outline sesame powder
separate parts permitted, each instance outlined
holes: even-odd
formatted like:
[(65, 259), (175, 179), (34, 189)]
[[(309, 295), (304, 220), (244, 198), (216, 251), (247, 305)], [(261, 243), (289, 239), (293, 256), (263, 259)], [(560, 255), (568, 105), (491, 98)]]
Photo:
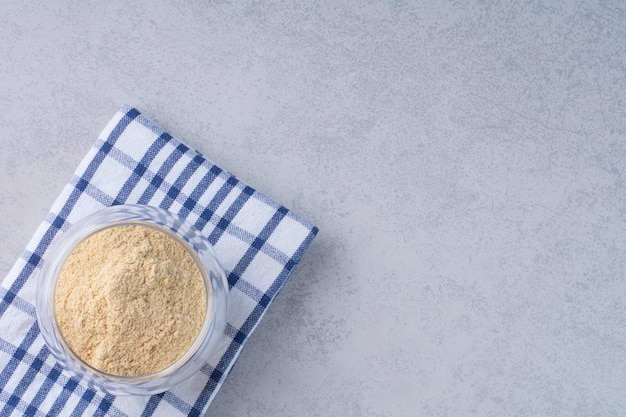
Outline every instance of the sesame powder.
[(93, 367), (109, 374), (124, 376), (148, 375), (166, 368), (182, 356), (198, 336), (206, 314), (207, 295), (200, 269), (189, 252), (177, 241), (165, 233), (143, 225), (114, 226), (96, 233), (78, 245), (67, 259), (61, 271), (55, 293), (56, 315), (60, 331), (69, 346), (77, 356)]

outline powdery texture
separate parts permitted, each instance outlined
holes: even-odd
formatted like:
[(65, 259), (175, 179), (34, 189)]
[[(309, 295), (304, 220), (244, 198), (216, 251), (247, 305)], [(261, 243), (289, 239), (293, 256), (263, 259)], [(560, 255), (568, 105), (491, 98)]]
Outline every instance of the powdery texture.
[(110, 374), (126, 376), (147, 375), (166, 368), (182, 356), (194, 341), (200, 331), (206, 312), (206, 292), (200, 270), (187, 250), (178, 242), (164, 233), (145, 226), (132, 225), (113, 227), (97, 233), (80, 244), (68, 258), (61, 272), (56, 291), (55, 301), (59, 326), (64, 338), (75, 353), (93, 367)]

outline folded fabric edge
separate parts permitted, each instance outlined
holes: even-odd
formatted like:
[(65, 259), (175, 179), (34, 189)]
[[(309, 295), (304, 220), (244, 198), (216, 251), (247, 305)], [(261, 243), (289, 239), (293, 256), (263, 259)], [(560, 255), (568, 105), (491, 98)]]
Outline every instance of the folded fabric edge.
[[(224, 376), (211, 394), (202, 410), (203, 416), (207, 412), (209, 407), (213, 400), (232, 371), (240, 355), (251, 336), (254, 332), (265, 315), (271, 305), (278, 296), (291, 276), (296, 267), (295, 265), (289, 272), (285, 279), (281, 282), (275, 293), (261, 313), (256, 322), (252, 327), (247, 335), (231, 359), (224, 373)], [(301, 246), (302, 254), (306, 251), (319, 231), (314, 225), (309, 234)]]
[[(168, 132), (142, 113), (137, 107), (124, 103), (119, 107), (118, 114), (123, 115), (130, 112), (135, 112), (138, 114), (134, 119), (156, 134), (160, 135)], [(187, 148), (192, 150), (209, 163), (213, 165), (218, 166), (223, 170), (225, 174), (237, 179), (240, 179), (231, 172), (226, 170), (195, 148), (188, 145), (185, 141), (174, 135), (170, 135), (170, 140), (183, 145)], [(314, 237), (319, 230), (315, 225), (311, 223), (289, 208), (286, 208), (288, 216), (297, 221), (310, 230), (315, 230)], [(255, 193), (256, 197), (272, 208), (279, 209), (282, 205), (265, 194), (248, 185)], [(306, 249), (304, 247), (302, 254)], [(244, 181), (245, 185), (248, 183)]]

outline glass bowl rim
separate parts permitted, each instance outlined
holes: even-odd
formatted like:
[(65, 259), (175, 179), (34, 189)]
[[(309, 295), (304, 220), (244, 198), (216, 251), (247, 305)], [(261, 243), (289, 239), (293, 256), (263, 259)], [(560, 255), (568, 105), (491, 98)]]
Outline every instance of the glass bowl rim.
[[(205, 360), (217, 344), (217, 340), (225, 330), (228, 307), (228, 286), (225, 273), (219, 262), (212, 246), (200, 231), (184, 219), (171, 212), (156, 207), (145, 205), (123, 204), (104, 208), (82, 218), (70, 226), (54, 240), (48, 249), (37, 283), (37, 320), (43, 337), (54, 356), (74, 376), (87, 377), (88, 385), (116, 395), (133, 394), (147, 395), (164, 391), (184, 379), (178, 373), (190, 376), (202, 366), (199, 357)], [(95, 234), (108, 228), (126, 225), (139, 225), (152, 228), (166, 234), (175, 239), (188, 251), (201, 271), (206, 293), (206, 307), (204, 320), (200, 331), (185, 353), (166, 367), (150, 374), (134, 376), (117, 375), (104, 372), (87, 363), (70, 348), (58, 326), (55, 302), (56, 287), (61, 269), (72, 252), (78, 245)]]

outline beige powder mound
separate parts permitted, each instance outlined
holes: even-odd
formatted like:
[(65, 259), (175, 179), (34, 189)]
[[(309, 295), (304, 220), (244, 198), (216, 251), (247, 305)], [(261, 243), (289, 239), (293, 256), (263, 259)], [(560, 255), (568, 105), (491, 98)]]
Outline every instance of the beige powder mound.
[(56, 290), (55, 303), (58, 323), (65, 340), (76, 354), (93, 367), (110, 374), (124, 376), (135, 376), (151, 374), (169, 366), (183, 355), (199, 334), (206, 312), (206, 291), (199, 268), (182, 245), (164, 233), (141, 225), (112, 227), (97, 233), (80, 244), (68, 258), (61, 272)]

